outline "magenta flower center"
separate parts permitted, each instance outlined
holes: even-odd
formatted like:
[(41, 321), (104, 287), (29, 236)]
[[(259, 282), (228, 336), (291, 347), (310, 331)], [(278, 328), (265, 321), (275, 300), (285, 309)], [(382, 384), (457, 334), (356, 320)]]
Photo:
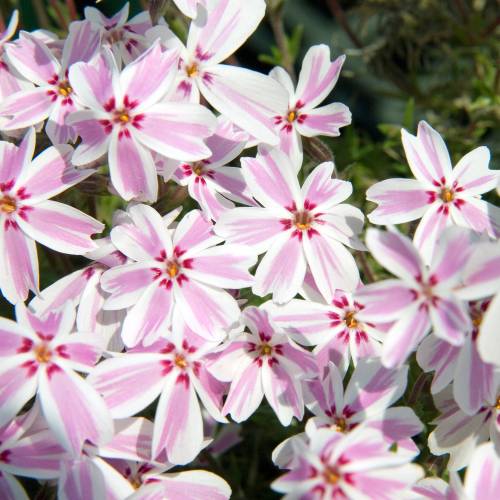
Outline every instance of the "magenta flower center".
[(33, 351), (35, 355), (35, 358), (38, 363), (45, 363), (49, 362), (52, 356), (52, 352), (49, 347), (47, 343), (43, 343), (39, 344), (34, 347)]
[(0, 212), (3, 212), (7, 214), (10, 214), (16, 211), (17, 207), (17, 203), (15, 199), (10, 196), (6, 195), (4, 195), (0, 200)]

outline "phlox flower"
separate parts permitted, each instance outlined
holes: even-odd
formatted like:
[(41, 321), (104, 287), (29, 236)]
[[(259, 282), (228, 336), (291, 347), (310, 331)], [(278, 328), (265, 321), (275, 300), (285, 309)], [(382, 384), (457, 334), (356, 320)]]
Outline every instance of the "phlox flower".
[[(483, 361), (478, 351), (478, 340), (482, 333), (482, 328), (481, 324), (489, 306), (490, 300), (486, 300), (479, 302), (473, 302), (469, 304), (469, 311), (472, 325), (470, 330), (466, 333), (464, 344), (460, 346), (455, 346), (433, 335), (427, 337), (420, 345), (417, 351), (417, 361), (424, 371), (436, 371), (431, 386), (431, 393), (437, 393), (444, 389), (448, 384), (453, 383), (453, 393), (455, 400), (461, 409), (467, 414), (473, 415), (480, 409), (490, 393), (495, 382), (495, 365)], [(494, 354), (498, 357), (498, 351)]]
[(0, 425), (4, 425), (36, 394), (48, 426), (60, 444), (74, 455), (79, 455), (85, 441), (99, 444), (111, 439), (113, 432), (113, 423), (106, 405), (95, 389), (76, 372), (90, 372), (101, 356), (102, 349), (98, 340), (90, 333), (71, 333), (75, 319), (74, 308), (69, 304), (60, 310), (52, 311), (42, 316), (37, 316), (20, 303), (16, 308), (17, 323), (0, 317), (0, 332), (2, 339), (0, 346)]
[(68, 36), (64, 44), (60, 60), (54, 55), (46, 44), (38, 37), (30, 33), (22, 31), (19, 36), (19, 40), (6, 46), (5, 51), (9, 64), (21, 75), (37, 87), (33, 89), (21, 90), (11, 95), (0, 104), (0, 116), (11, 118), (2, 124), (2, 129), (7, 131), (19, 129), (34, 125), (48, 118), (45, 132), (54, 145), (76, 140), (77, 136), (74, 129), (65, 122), (68, 114), (80, 108), (80, 104), (75, 97), (72, 86), (68, 81), (68, 68), (78, 61), (88, 61), (98, 50), (100, 42), (99, 32), (87, 21), (71, 23)]
[(51, 432), (45, 428), (32, 429), (37, 416), (37, 408), (33, 409), (15, 418), (0, 428), (0, 491), (4, 500), (29, 500), (23, 486), (13, 475), (39, 479), (56, 479), (59, 475), (59, 465), (65, 451), (55, 440)]
[(216, 225), (216, 233), (231, 243), (244, 244), (258, 254), (266, 252), (257, 269), (253, 291), (256, 295), (263, 296), (272, 293), (274, 302), (284, 303), (293, 298), (302, 286), (309, 267), (317, 287), (327, 302), (332, 302), (336, 288), (351, 292), (359, 283), (359, 272), (353, 257), (344, 245), (356, 248), (364, 248), (357, 237), (363, 227), (364, 216), (356, 207), (341, 203), (352, 194), (352, 183), (331, 178), (334, 167), (332, 162), (322, 163), (311, 172), (301, 188), (299, 184), (294, 166), (286, 155), (277, 149), (272, 149), (252, 158), (241, 159), (243, 175), (250, 193), (262, 206), (236, 208), (221, 215)]
[(289, 425), (293, 417), (301, 420), (304, 412), (304, 403), (301, 383), (302, 379), (315, 376), (317, 372), (313, 356), (290, 340), (284, 334), (276, 332), (269, 320), (267, 311), (254, 307), (247, 307), (242, 314), (242, 321), (251, 330), (234, 336), (223, 345), (215, 358), (209, 365), (209, 371), (222, 382), (230, 382), (231, 384), (222, 412), (230, 415), (237, 423), (246, 420), (257, 410), (264, 396), (276, 414), (281, 424), (285, 426)]
[(312, 137), (321, 135), (334, 137), (340, 135), (339, 128), (351, 124), (351, 113), (346, 105), (339, 103), (333, 103), (320, 107), (316, 107), (330, 94), (337, 81), (346, 56), (341, 56), (330, 62), (330, 48), (325, 45), (317, 45), (310, 48), (304, 56), (296, 90), (288, 73), (282, 67), (276, 67), (270, 72), (270, 76), (279, 82), (285, 88), (288, 98), (288, 105), (281, 109), (279, 114), (274, 117), (275, 126), (279, 130), (280, 142), (280, 149), (290, 156), (302, 161), (302, 145), (301, 136)]
[[(0, 102), (2, 102), (10, 95), (22, 90), (32, 89), (33, 85), (25, 79), (9, 66), (7, 58), (5, 56), (5, 48), (7, 43), (14, 35), (17, 28), (19, 16), (19, 12), (14, 10), (7, 26), (5, 30), (0, 33)], [(3, 128), (1, 123), (6, 121), (8, 119), (0, 118), (0, 130)]]
[(178, 48), (180, 52), (179, 72), (177, 76), (175, 98), (198, 102), (201, 94), (212, 107), (261, 142), (275, 145), (280, 141), (272, 118), (287, 106), (287, 96), (281, 85), (269, 76), (239, 66), (220, 64), (239, 48), (255, 30), (264, 16), (266, 5), (264, 0), (216, 0), (207, 3), (207, 8), (199, 5), (196, 18), (190, 23), (186, 46), (170, 32), (162, 27), (154, 28), (149, 36), (161, 36), (167, 46)]
[(6, 299), (13, 303), (26, 300), (29, 290), (38, 291), (38, 264), (36, 246), (36, 241), (54, 250), (70, 254), (82, 254), (97, 247), (91, 239), (92, 234), (102, 231), (104, 225), (80, 211), (65, 204), (49, 200), (92, 174), (92, 170), (77, 170), (72, 167), (69, 159), (73, 150), (70, 146), (63, 145), (49, 148), (32, 160), (35, 147), (35, 130), (30, 128), (19, 146), (0, 140), (0, 286)]
[(400, 366), (416, 348), (431, 329), (436, 336), (453, 345), (458, 346), (464, 343), (466, 332), (471, 328), (471, 321), (465, 304), (454, 295), (454, 289), (460, 282), (462, 270), (470, 254), (470, 232), (460, 228), (451, 228), (439, 240), (431, 266), (427, 267), (423, 262), (419, 252), (408, 238), (396, 231), (382, 231), (375, 229), (368, 229), (366, 241), (372, 255), (381, 265), (392, 272), (399, 279), (390, 279), (371, 284), (359, 289), (355, 294), (355, 298), (366, 307), (356, 315), (363, 321), (395, 321), (387, 332), (382, 349), (382, 363), (388, 367)]
[(223, 241), (213, 233), (213, 225), (196, 209), (185, 215), (174, 230), (167, 229), (180, 211), (169, 214), (163, 218), (151, 207), (144, 205), (129, 206), (128, 213), (131, 219), (126, 223), (120, 224), (111, 231), (111, 240), (118, 250), (131, 259), (132, 263), (114, 267), (103, 274), (101, 282), (103, 289), (112, 295), (105, 302), (104, 308), (109, 310), (130, 309), (123, 324), (122, 337), (126, 346), (134, 346), (142, 342), (146, 345), (152, 343), (161, 336), (167, 336), (175, 311), (183, 315), (189, 327), (199, 335), (210, 340), (219, 340), (225, 336), (227, 330), (239, 319), (240, 311), (236, 300), (222, 288), (235, 289), (251, 286), (253, 278), (247, 270), (257, 259), (251, 251), (239, 245), (217, 245)]
[(175, 464), (185, 464), (191, 462), (198, 454), (204, 446), (203, 425), (199, 399), (212, 417), (221, 422), (226, 422), (220, 411), (224, 386), (215, 380), (207, 370), (208, 354), (213, 351), (216, 344), (204, 341), (187, 328), (181, 318), (177, 318), (172, 341), (161, 339), (146, 348), (137, 347), (123, 355), (101, 362), (89, 377), (89, 381), (103, 396), (114, 418), (128, 417), (142, 410), (160, 397), (156, 411), (152, 441), (152, 458), (155, 459), (165, 450), (168, 461)]
[(453, 396), (453, 392), (450, 386), (434, 396), (434, 404), (441, 414), (432, 423), (438, 426), (429, 434), (428, 443), (430, 451), (435, 455), (451, 454), (447, 465), (448, 469), (455, 471), (461, 469), (469, 464), (475, 448), (480, 444), (489, 440), (493, 441), (497, 455), (500, 448), (500, 373), (497, 372), (489, 393), (482, 402), (482, 405), (476, 413), (469, 415), (463, 412), (457, 404)]
[(437, 240), (445, 227), (454, 224), (472, 229), (480, 233), (485, 232), (492, 237), (500, 237), (500, 208), (480, 199), (481, 195), (496, 188), (499, 180), (498, 172), (489, 170), (488, 166), (490, 155), (488, 148), (483, 146), (475, 149), (467, 154), (452, 168), (450, 157), (444, 141), (437, 131), (423, 121), (418, 126), (417, 137), (402, 129), (402, 140), (409, 166), (416, 179), (389, 179), (376, 184), (367, 191), (367, 199), (380, 205), (368, 217), (371, 222), (377, 224), (396, 224), (421, 219), (414, 236), (415, 245), (426, 263), (430, 263)]
[(470, 464), (465, 473), (465, 478), (463, 486), (457, 473), (453, 471), (450, 472), (450, 481), (449, 485), (441, 479), (436, 477), (421, 479), (412, 490), (422, 499), (437, 500), (450, 500), (454, 499), (467, 500), (497, 500), (500, 489), (500, 458), (492, 443), (485, 443), (476, 448), (471, 458)]
[(384, 332), (377, 329), (375, 325), (358, 320), (357, 313), (365, 307), (354, 299), (351, 293), (340, 291), (335, 291), (333, 300), (329, 304), (325, 301), (317, 289), (310, 273), (305, 278), (305, 286), (301, 293), (306, 299), (294, 299), (283, 305), (276, 305), (271, 302), (266, 303), (265, 307), (269, 309), (273, 322), (297, 343), (308, 346), (312, 345), (316, 346), (314, 352), (320, 372), (324, 372), (331, 360), (338, 367), (341, 373), (345, 374), (349, 367), (350, 359), (356, 365), (359, 359), (380, 355)]
[(404, 494), (424, 475), (420, 466), (408, 463), (411, 458), (407, 455), (396, 452), (389, 451), (389, 445), (376, 430), (363, 427), (346, 434), (339, 433), (334, 430), (325, 428), (310, 430), (308, 443), (296, 440), (292, 469), (271, 484), (272, 489), (286, 495), (282, 498), (287, 500), (312, 498), (316, 499), (367, 498), (385, 499), (404, 498)]
[(91, 22), (93, 26), (101, 35), (102, 46), (109, 47), (112, 51), (118, 63), (128, 64), (148, 48), (149, 44), (145, 37), (146, 31), (152, 27), (151, 19), (148, 12), (142, 12), (127, 21), (129, 14), (129, 4), (128, 2), (115, 14), (109, 18), (105, 16), (95, 7), (87, 6), (84, 10), (85, 19)]
[(240, 167), (225, 166), (237, 157), (246, 146), (247, 134), (237, 133), (231, 123), (226, 120), (219, 118), (217, 128), (214, 134), (205, 141), (212, 153), (209, 158), (196, 162), (185, 163), (175, 162), (171, 160), (165, 162), (165, 171), (174, 170), (173, 179), (181, 185), (187, 186), (189, 195), (196, 200), (207, 217), (217, 220), (222, 213), (235, 207), (233, 201), (249, 205), (255, 204), (247, 193), (247, 189)]
[(118, 265), (122, 265), (127, 262), (127, 258), (115, 248), (108, 237), (95, 241), (99, 248), (86, 254), (87, 258), (94, 259), (91, 264), (60, 279), (40, 292), (38, 296), (34, 297), (30, 303), (30, 308), (38, 313), (44, 313), (61, 307), (69, 301), (77, 308), (76, 320), (77, 330), (84, 332), (92, 332), (102, 337), (103, 345), (107, 350), (120, 351), (124, 348), (120, 335), (121, 328), (126, 312), (125, 310), (106, 310), (102, 308), (109, 295), (100, 285), (102, 274), (107, 270)]
[(82, 138), (82, 142), (76, 149), (72, 159), (74, 165), (85, 165), (107, 153), (111, 181), (118, 194), (125, 199), (137, 198), (142, 200), (155, 201), (157, 197), (157, 176), (152, 152), (183, 161), (196, 161), (210, 156), (210, 151), (202, 140), (211, 134), (215, 124), (215, 118), (206, 108), (198, 104), (159, 102), (168, 92), (176, 72), (178, 53), (174, 50), (163, 50), (156, 41), (149, 49), (120, 72), (110, 51), (105, 49), (88, 63), (76, 63), (70, 68), (69, 81), (79, 99), (88, 109), (73, 113), (67, 120)]
[(484, 362), (500, 366), (500, 360), (498, 354), (500, 350), (500, 332), (498, 326), (500, 322), (500, 241), (494, 242), (482, 242), (475, 245), (471, 256), (467, 263), (463, 273), (462, 283), (456, 292), (459, 297), (468, 300), (480, 300), (494, 295), (480, 322), (480, 334), (476, 339), (478, 354)]
[[(344, 392), (341, 373), (334, 364), (330, 363), (324, 376), (305, 382), (307, 408), (315, 415), (307, 421), (306, 428), (328, 428), (345, 434), (359, 427), (375, 429), (380, 432), (389, 445), (397, 444), (399, 452), (415, 456), (420, 451), (410, 438), (423, 430), (422, 424), (411, 408), (402, 406), (391, 407), (403, 394), (406, 388), (408, 367), (404, 366), (397, 369), (386, 369), (377, 358), (360, 360), (352, 374)], [(273, 461), (281, 467), (290, 468), (289, 464), (293, 457), (293, 441), (306, 435), (298, 435), (284, 441), (273, 451)]]

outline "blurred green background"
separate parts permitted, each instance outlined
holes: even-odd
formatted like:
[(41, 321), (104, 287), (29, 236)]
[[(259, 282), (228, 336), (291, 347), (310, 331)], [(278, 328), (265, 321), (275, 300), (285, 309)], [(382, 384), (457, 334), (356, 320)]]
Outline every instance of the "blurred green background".
[[(499, 6), (497, 0), (364, 0), (356, 1), (324, 0), (268, 0), (268, 16), (232, 61), (265, 72), (279, 63), (298, 74), (302, 56), (311, 45), (324, 43), (332, 47), (333, 57), (344, 53), (348, 56), (340, 79), (329, 100), (343, 102), (349, 106), (353, 115), (353, 125), (343, 129), (340, 138), (312, 141), (306, 145), (306, 170), (333, 154), (340, 177), (352, 181), (355, 189), (352, 202), (367, 213), (373, 208), (365, 199), (365, 191), (373, 183), (390, 177), (410, 175), (400, 143), (400, 130), (402, 126), (415, 133), (418, 120), (425, 119), (443, 135), (455, 162), (468, 151), (480, 145), (488, 145), (495, 160), (499, 153), (500, 79)], [(210, 462), (209, 467), (231, 482), (235, 498), (259, 499), (277, 497), (269, 489), (269, 484), (279, 473), (270, 460), (271, 450), (284, 438), (300, 430), (302, 423), (290, 430), (281, 428), (268, 406), (264, 405), (242, 429), (245, 440), (222, 458)], [(22, 29), (46, 28), (64, 36), (68, 23), (82, 14), (85, 5), (95, 5), (91, 2), (52, 0), (0, 0), (0, 10), (4, 23), (14, 8), (20, 9)], [(112, 212), (121, 202), (108, 196), (88, 194), (97, 187), (78, 187), (63, 195), (63, 200), (110, 224)], [(63, 256), (39, 247), (42, 288), (86, 262), (82, 258)], [(166, 18), (180, 36), (185, 36), (188, 20), (179, 15), (170, 3), (164, 11)], [(119, 0), (104, 0), (97, 6), (110, 16), (125, 4)], [(424, 451), (420, 460), (430, 473), (438, 473), (440, 465)], [(168, 186), (159, 204), (166, 210), (176, 186)], [(133, 14), (148, 8), (148, 0), (134, 0), (130, 2)], [(12, 315), (12, 306), (0, 301), (0, 312), (7, 317)], [(419, 403), (422, 411), (427, 411), (425, 402)], [(186, 200), (186, 208), (193, 205)], [(418, 377), (418, 368), (412, 378)]]

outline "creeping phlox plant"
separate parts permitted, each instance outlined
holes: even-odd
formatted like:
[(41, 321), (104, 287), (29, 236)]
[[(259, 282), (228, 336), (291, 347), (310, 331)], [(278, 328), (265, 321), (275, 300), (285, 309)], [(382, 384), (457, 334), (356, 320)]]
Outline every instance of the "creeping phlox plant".
[[(420, 122), (416, 131), (402, 129), (402, 144), (413, 178), (387, 179), (370, 186), (365, 196), (377, 206), (366, 216), (373, 225), (364, 232), (365, 215), (349, 202), (354, 186), (339, 177), (331, 160), (312, 166), (305, 159), (303, 143), (316, 136), (339, 136), (352, 119), (346, 104), (325, 102), (341, 74), (345, 56), (333, 57), (325, 44), (308, 48), (296, 83), (281, 66), (266, 74), (224, 63), (256, 29), (265, 14), (265, 0), (176, 0), (177, 7), (191, 19), (186, 39), (181, 41), (163, 20), (155, 26), (146, 12), (128, 20), (128, 5), (110, 19), (88, 6), (84, 20), (72, 22), (65, 41), (42, 31), (16, 33), (17, 11), (0, 40), (0, 291), (15, 308), (15, 319), (0, 318), (0, 499), (28, 499), (25, 486), (36, 480), (65, 500), (131, 499), (224, 500), (232, 493), (215, 459), (241, 440), (239, 426), (266, 404), (275, 425), (289, 427), (288, 437), (271, 454), (277, 470), (270, 488), (290, 499), (499, 499), (500, 491), (500, 277), (500, 209), (480, 197), (498, 187), (498, 172), (490, 169), (488, 148), (475, 148), (453, 166), (443, 137), (426, 122)], [(107, 178), (108, 197), (119, 207), (107, 232), (103, 223), (55, 197), (98, 176)], [(88, 263), (41, 290), (36, 242), (59, 253), (83, 256)], [(157, 201), (167, 184), (174, 187), (168, 209)], [(419, 397), (427, 391), (429, 411), (416, 411)], [(365, 269), (369, 259), (385, 279), (375, 279)], [(438, 477), (427, 464), (442, 459)], [(182, 190), (190, 205), (174, 197)], [(409, 385), (410, 371), (421, 375)]]

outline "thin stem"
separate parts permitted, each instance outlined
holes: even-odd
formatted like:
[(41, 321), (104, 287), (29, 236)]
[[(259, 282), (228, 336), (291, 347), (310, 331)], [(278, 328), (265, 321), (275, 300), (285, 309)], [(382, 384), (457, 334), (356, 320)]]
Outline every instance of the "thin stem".
[(347, 18), (338, 0), (327, 0), (327, 4), (331, 11), (333, 15), (337, 20), (339, 24), (343, 29), (357, 48), (363, 48), (363, 44), (351, 28), (347, 20)]
[(362, 268), (365, 280), (368, 283), (372, 283), (376, 281), (376, 278), (366, 257), (366, 254), (362, 251), (356, 251), (356, 255), (360, 264)]
[(288, 42), (284, 28), (283, 17), (283, 12), (282, 5), (268, 10), (268, 17), (275, 39), (277, 45), (282, 55), (282, 65), (294, 81), (296, 80), (296, 76), (292, 57), (289, 50)]
[(58, 0), (50, 0), (50, 3), (57, 17), (59, 25), (62, 30), (67, 31), (68, 29), (68, 24), (61, 10), (57, 1)]
[(413, 386), (412, 391), (408, 399), (407, 405), (411, 407), (415, 404), (428, 381), (428, 374), (422, 371), (418, 377)]
[(79, 18), (78, 12), (75, 4), (74, 0), (66, 0), (66, 3), (68, 8), (69, 16), (71, 21), (78, 20)]

